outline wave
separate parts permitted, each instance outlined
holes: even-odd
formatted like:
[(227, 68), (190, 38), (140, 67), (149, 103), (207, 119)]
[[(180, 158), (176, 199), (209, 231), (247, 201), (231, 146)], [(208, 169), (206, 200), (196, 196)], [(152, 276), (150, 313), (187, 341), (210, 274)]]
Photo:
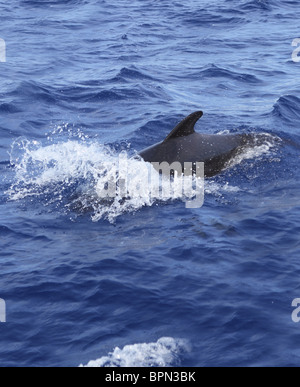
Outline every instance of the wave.
[(129, 345), (124, 347), (123, 349), (117, 348), (107, 356), (102, 357), (99, 359), (94, 361), (90, 361), (86, 366), (80, 365), (80, 367), (88, 367), (92, 368), (101, 367), (166, 367), (177, 366), (181, 364), (181, 359), (184, 354), (190, 351), (190, 346), (187, 340), (170, 338), (165, 337), (160, 339), (155, 343), (149, 343)]
[(251, 0), (245, 2), (241, 4), (239, 4), (239, 9), (243, 10), (244, 11), (254, 11), (259, 10), (271, 12), (273, 9), (285, 7), (293, 8), (297, 6), (298, 2), (295, 0), (264, 0)]
[(89, 1), (87, 0), (37, 0), (20, 0), (21, 4), (30, 7), (42, 7), (40, 8), (49, 7), (53, 7), (78, 6), (82, 6), (89, 3)]
[[(85, 103), (93, 104), (92, 103), (120, 101), (150, 99), (168, 100), (169, 96), (162, 87), (157, 87), (154, 83), (155, 79), (141, 72), (135, 68), (122, 68), (119, 73), (115, 76), (106, 80), (93, 80), (83, 81), (74, 86), (56, 85), (50, 85), (39, 82), (29, 81), (24, 81), (14, 90), (7, 94), (8, 96), (26, 102), (36, 103), (62, 107), (74, 110), (74, 103), (82, 104), (82, 108), (86, 109)], [(20, 112), (19, 108), (13, 104), (0, 104), (0, 112), (9, 113)]]
[(260, 79), (253, 75), (252, 74), (242, 73), (231, 71), (224, 68), (219, 67), (213, 64), (207, 66), (199, 71), (195, 71), (189, 75), (194, 79), (201, 78), (199, 79), (208, 78), (225, 78), (248, 84), (258, 84), (262, 82)]
[(241, 4), (240, 5), (240, 9), (244, 10), (245, 11), (260, 10), (271, 11), (274, 4), (274, 1), (270, 0), (250, 0), (252, 1), (247, 1)]
[(127, 67), (123, 67), (116, 75), (112, 77), (107, 79), (97, 80), (91, 79), (93, 80), (80, 81), (80, 85), (91, 87), (95, 87), (104, 86), (111, 83), (113, 84), (117, 83), (122, 84), (127, 84), (133, 81), (150, 81), (148, 82), (156, 81), (160, 81), (159, 79), (149, 75), (135, 66), (131, 65), (133, 66)]
[(41, 235), (33, 235), (23, 232), (14, 230), (4, 225), (0, 225), (0, 235), (2, 239), (3, 245), (7, 242), (9, 238), (12, 240), (20, 240), (18, 241), (27, 240), (32, 242), (35, 241), (41, 241), (48, 242), (51, 240), (46, 237)]
[(129, 68), (126, 67), (122, 68), (118, 74), (113, 78), (112, 79), (113, 82), (125, 82), (128, 80), (132, 81), (133, 80), (142, 80), (157, 81), (159, 80), (145, 73), (138, 69), (134, 66), (133, 66)]
[(21, 112), (23, 111), (19, 108), (13, 103), (3, 103), (1, 104), (0, 105), (0, 113), (3, 114), (12, 114)]
[(300, 113), (300, 98), (297, 97), (292, 95), (288, 95), (281, 97), (275, 104), (272, 112), (273, 116), (280, 118), (283, 122), (298, 126), (299, 125)]
[(19, 99), (34, 100), (39, 102), (44, 102), (48, 104), (55, 104), (57, 100), (54, 92), (54, 88), (45, 85), (41, 83), (30, 81), (24, 81), (14, 90), (7, 95), (15, 97)]
[[(218, 10), (218, 13), (213, 13), (205, 9), (199, 9), (195, 10), (189, 11), (183, 15), (185, 23), (194, 26), (211, 28), (212, 26), (217, 27), (219, 26), (223, 28), (225, 24), (228, 28), (243, 24), (247, 22), (246, 18), (239, 13), (239, 16), (235, 16), (227, 17), (222, 13), (222, 10)], [(235, 12), (234, 10), (231, 14)]]

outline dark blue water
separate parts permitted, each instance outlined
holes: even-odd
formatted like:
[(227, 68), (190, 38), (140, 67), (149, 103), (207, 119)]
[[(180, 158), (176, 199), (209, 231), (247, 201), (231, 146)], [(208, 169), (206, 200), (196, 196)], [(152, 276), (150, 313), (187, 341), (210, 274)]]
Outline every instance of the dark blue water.
[[(292, 41), (300, 36), (300, 12), (298, 2), (273, 0), (179, 1), (134, 0), (130, 2), (90, 0), (14, 0), (0, 3), (1, 13), (0, 37), (6, 41), (6, 63), (0, 63), (0, 174), (0, 263), (0, 296), (7, 304), (7, 324), (0, 324), (0, 366), (77, 366), (98, 359), (97, 365), (268, 366), (300, 366), (300, 326), (291, 321), (291, 302), (300, 295), (299, 186), (300, 64), (292, 61)], [(97, 173), (121, 153), (126, 155), (162, 140), (183, 117), (200, 108), (206, 113), (196, 129), (206, 133), (269, 133), (271, 142), (248, 151), (220, 176), (206, 180), (204, 208), (189, 210), (181, 200), (129, 200), (125, 202), (102, 203), (95, 193), (107, 175)], [(132, 160), (132, 172), (138, 177), (142, 161)]]

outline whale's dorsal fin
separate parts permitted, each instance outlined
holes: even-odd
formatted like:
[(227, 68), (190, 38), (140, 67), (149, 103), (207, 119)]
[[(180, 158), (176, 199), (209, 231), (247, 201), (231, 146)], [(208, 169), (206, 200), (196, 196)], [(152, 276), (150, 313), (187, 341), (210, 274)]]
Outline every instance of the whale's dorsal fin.
[(203, 112), (202, 111), (198, 111), (194, 113), (193, 113), (187, 117), (173, 129), (173, 130), (168, 136), (165, 140), (164, 142), (166, 142), (172, 139), (180, 137), (185, 137), (194, 133), (195, 133), (195, 128), (194, 130), (195, 125), (199, 119), (203, 116)]

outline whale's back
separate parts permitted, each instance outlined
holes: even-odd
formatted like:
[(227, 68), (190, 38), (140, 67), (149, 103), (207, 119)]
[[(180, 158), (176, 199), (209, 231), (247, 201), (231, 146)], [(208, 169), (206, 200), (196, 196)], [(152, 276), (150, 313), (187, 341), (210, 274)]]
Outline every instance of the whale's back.
[(180, 162), (184, 171), (184, 164), (189, 163), (204, 162), (205, 176), (210, 177), (220, 173), (225, 167), (228, 161), (242, 150), (245, 146), (250, 145), (253, 141), (253, 136), (249, 135), (209, 135), (196, 133), (194, 129), (195, 124), (202, 115), (202, 112), (196, 112), (185, 119), (176, 127), (164, 141), (142, 151), (139, 155), (147, 162), (158, 163), (166, 162), (170, 164), (176, 162)]

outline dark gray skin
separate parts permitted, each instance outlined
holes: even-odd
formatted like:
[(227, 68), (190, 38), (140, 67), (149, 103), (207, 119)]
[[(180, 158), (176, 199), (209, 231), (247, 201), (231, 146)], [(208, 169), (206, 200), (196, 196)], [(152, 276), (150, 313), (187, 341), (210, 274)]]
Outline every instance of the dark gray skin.
[(192, 114), (186, 118), (179, 124), (175, 128), (164, 141), (148, 148), (140, 152), (140, 156), (147, 162), (166, 162), (170, 164), (174, 162), (181, 162), (184, 172), (184, 163), (188, 162), (193, 163), (200, 162), (204, 162), (205, 177), (211, 177), (216, 175), (223, 171), (229, 161), (242, 151), (245, 147), (254, 145), (254, 136), (245, 134), (237, 135), (209, 135), (196, 133), (194, 128), (197, 121), (203, 116), (203, 112), (199, 111)]

